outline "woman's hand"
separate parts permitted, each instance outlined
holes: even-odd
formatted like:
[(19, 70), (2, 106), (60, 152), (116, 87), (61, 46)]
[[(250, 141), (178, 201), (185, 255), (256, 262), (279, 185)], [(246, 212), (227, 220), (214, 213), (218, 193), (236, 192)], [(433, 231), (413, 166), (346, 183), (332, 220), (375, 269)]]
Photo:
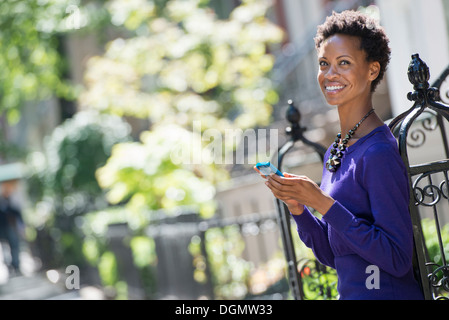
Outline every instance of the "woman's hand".
[(273, 174), (267, 177), (267, 181), (265, 183), (270, 189), (275, 197), (284, 202), (287, 206), (292, 214), (299, 215), (303, 213), (304, 205), (312, 207), (323, 215), (326, 214), (330, 207), (333, 205), (334, 201), (331, 197), (323, 192), (316, 183), (306, 176), (301, 176), (284, 173), (284, 178)]

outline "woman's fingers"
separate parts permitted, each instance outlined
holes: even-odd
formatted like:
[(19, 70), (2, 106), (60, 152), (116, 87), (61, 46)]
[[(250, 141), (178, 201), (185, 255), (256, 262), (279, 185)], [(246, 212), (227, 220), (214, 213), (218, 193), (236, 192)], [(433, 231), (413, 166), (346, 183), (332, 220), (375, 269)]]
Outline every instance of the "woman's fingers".
[(290, 177), (282, 177), (275, 174), (272, 174), (267, 178), (271, 179), (270, 178), (280, 184), (287, 185), (293, 185), (294, 183), (291, 179)]
[(290, 187), (280, 184), (274, 180), (269, 180), (265, 183), (268, 187), (276, 197), (282, 200), (291, 199), (293, 199), (294, 192)]

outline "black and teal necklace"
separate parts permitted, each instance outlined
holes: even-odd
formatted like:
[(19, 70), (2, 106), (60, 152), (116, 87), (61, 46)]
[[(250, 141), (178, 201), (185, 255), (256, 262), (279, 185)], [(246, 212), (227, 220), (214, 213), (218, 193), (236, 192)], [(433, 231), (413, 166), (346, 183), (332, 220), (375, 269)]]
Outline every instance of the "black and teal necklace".
[(328, 160), (326, 163), (326, 169), (331, 172), (335, 172), (339, 168), (341, 164), (342, 158), (347, 147), (347, 144), (363, 121), (371, 115), (375, 111), (372, 109), (354, 126), (354, 128), (350, 130), (343, 140), (341, 140), (341, 132), (337, 134), (335, 141), (332, 146), (332, 148), (330, 151), (330, 155)]

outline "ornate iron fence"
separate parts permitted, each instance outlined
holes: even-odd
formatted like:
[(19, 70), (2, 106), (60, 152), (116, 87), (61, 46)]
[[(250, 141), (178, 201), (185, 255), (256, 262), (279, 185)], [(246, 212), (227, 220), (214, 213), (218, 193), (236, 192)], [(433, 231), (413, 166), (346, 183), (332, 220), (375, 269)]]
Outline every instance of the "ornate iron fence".
[[(414, 88), (414, 92), (408, 93), (408, 99), (415, 102), (410, 109), (392, 120), (389, 125), (391, 130), (397, 134), (401, 156), (408, 169), (410, 187), (410, 202), (409, 206), (414, 230), (415, 248), (415, 266), (416, 276), (420, 281), (426, 299), (448, 299), (449, 289), (449, 266), (446, 258), (449, 248), (448, 232), (447, 227), (443, 227), (443, 223), (448, 216), (448, 205), (449, 195), (448, 191), (449, 149), (445, 125), (449, 118), (449, 106), (441, 103), (440, 92), (444, 93), (445, 98), (449, 98), (447, 89), (443, 90), (449, 74), (449, 66), (431, 87), (429, 83), (430, 74), (428, 66), (420, 58), (418, 54), (413, 54), (408, 71), (408, 77)], [(426, 136), (432, 132), (439, 132), (440, 142), (432, 148), (436, 151), (442, 150), (443, 160), (427, 159), (427, 162), (414, 163), (410, 155), (414, 148), (419, 148), (427, 142)], [(430, 219), (433, 229), (426, 233), (423, 227), (424, 219)]]
[[(320, 264), (317, 260), (305, 259), (297, 260), (293, 238), (291, 232), (291, 218), (287, 207), (280, 199), (275, 199), (276, 207), (278, 215), (278, 223), (281, 230), (281, 234), (285, 257), (287, 261), (287, 274), (291, 291), (294, 299), (300, 300), (309, 299), (334, 299), (337, 297), (336, 284), (337, 280), (335, 270)], [(325, 147), (309, 140), (303, 135), (306, 129), (300, 125), (301, 116), (298, 110), (294, 105), (292, 100), (288, 101), (289, 106), (286, 113), (286, 117), (292, 126), (286, 128), (286, 132), (291, 138), (283, 145), (279, 149), (276, 160), (278, 168), (281, 169), (283, 160), (286, 155), (294, 146), (297, 141), (301, 141), (306, 145), (312, 147), (319, 156), (322, 162), (324, 159), (324, 155), (326, 151)]]

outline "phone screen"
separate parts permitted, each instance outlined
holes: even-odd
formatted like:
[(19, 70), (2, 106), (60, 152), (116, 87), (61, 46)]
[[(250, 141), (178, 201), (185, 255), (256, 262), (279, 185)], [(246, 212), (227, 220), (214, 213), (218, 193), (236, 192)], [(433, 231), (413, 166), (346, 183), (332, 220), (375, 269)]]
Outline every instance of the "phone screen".
[(273, 173), (270, 167), (268, 166), (259, 166), (258, 168), (261, 173), (267, 176), (267, 175), (271, 175), (269, 174)]
[(260, 173), (266, 176), (270, 175), (270, 174), (274, 173), (280, 176), (284, 176), (283, 175), (274, 165), (269, 162), (262, 162), (264, 163), (260, 163), (256, 164), (256, 168), (258, 169)]

